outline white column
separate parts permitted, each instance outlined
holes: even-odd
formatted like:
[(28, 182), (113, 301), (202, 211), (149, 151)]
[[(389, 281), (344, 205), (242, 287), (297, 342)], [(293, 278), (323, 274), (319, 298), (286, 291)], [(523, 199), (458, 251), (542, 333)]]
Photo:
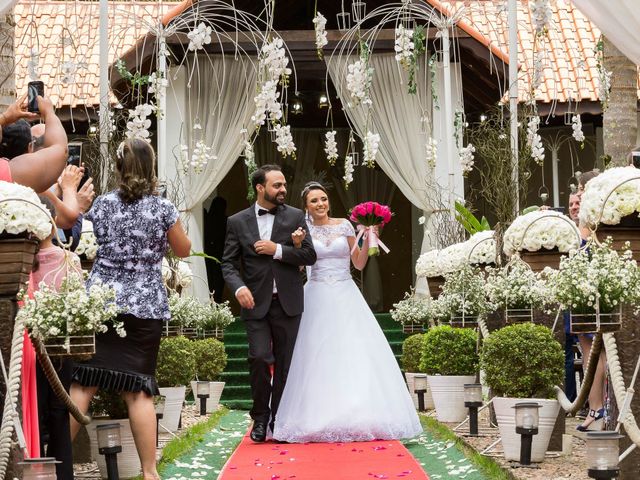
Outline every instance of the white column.
[(109, 150), (108, 146), (109, 140), (110, 127), (108, 114), (109, 110), (109, 60), (108, 56), (109, 50), (108, 25), (108, 0), (100, 0), (99, 9), (100, 16), (99, 23), (99, 64), (100, 80), (99, 87), (100, 98), (99, 121), (100, 155), (102, 170), (100, 184), (102, 191), (106, 191), (107, 187), (109, 170)]
[(558, 148), (554, 146), (551, 150), (552, 154), (552, 174), (553, 196), (553, 204), (555, 208), (560, 207), (559, 181), (558, 164), (559, 163)]
[(518, 86), (517, 82), (518, 68), (518, 58), (517, 11), (517, 0), (509, 0), (508, 9), (509, 33), (509, 89), (510, 111), (510, 126), (512, 161), (512, 169), (515, 198), (515, 215), (517, 215), (520, 209), (519, 189), (518, 146)]
[[(160, 80), (158, 88), (158, 108), (161, 113), (157, 122), (157, 138), (158, 136), (157, 146), (158, 178), (162, 181), (166, 181), (167, 147), (165, 140), (167, 131), (166, 126), (167, 121), (166, 108), (166, 96), (167, 90)], [(166, 39), (162, 24), (159, 27), (158, 52), (157, 50), (158, 66), (157, 75), (162, 79), (167, 79), (166, 50)]]

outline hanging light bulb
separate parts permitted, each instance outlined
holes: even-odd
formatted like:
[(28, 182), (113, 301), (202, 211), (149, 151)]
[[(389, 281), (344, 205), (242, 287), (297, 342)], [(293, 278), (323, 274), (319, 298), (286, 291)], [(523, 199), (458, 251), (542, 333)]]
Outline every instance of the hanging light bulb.
[(294, 99), (291, 105), (291, 113), (295, 115), (299, 115), (303, 113), (303, 104), (300, 99), (296, 98), (297, 99)]
[(320, 108), (327, 108), (329, 105), (329, 103), (327, 95), (325, 93), (321, 93), (319, 97), (318, 106)]

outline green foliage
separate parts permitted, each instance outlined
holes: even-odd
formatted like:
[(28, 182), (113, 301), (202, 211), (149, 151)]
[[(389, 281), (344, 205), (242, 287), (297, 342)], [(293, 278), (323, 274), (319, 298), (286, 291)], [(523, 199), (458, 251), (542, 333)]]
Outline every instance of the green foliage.
[(225, 351), (224, 344), (218, 340), (213, 338), (197, 340), (191, 342), (192, 350), (196, 360), (196, 373), (199, 380), (210, 381), (216, 381), (226, 366), (227, 360), (227, 355)]
[(423, 337), (420, 370), (430, 375), (438, 374), (443, 375), (473, 375), (477, 373), (479, 360), (476, 350), (477, 334), (473, 329), (454, 328), (444, 325), (430, 329)]
[(554, 392), (553, 387), (561, 383), (564, 376), (564, 353), (561, 345), (554, 338), (550, 328), (530, 323), (524, 323), (506, 327), (494, 332), (485, 340), (481, 355), (481, 368), (484, 372), (486, 384), (499, 396), (518, 398), (554, 398)]
[(479, 219), (459, 201), (455, 201), (455, 208), (456, 212), (455, 217), (456, 219), (470, 235), (483, 231), (491, 230), (491, 227), (487, 219), (483, 216), (480, 221)]
[(421, 372), (420, 368), (420, 364), (424, 334), (419, 333), (410, 336), (405, 339), (402, 346), (402, 352), (401, 361), (402, 367), (405, 372), (413, 372), (411, 373)]
[(90, 406), (90, 410), (93, 417), (102, 416), (107, 416), (113, 419), (124, 419), (128, 418), (128, 413), (126, 405), (120, 394), (121, 393), (103, 390), (99, 390), (92, 400)]
[(173, 387), (187, 385), (195, 377), (196, 371), (196, 357), (190, 340), (182, 336), (168, 337), (162, 339), (160, 345), (157, 364), (156, 377), (158, 384), (163, 387)]

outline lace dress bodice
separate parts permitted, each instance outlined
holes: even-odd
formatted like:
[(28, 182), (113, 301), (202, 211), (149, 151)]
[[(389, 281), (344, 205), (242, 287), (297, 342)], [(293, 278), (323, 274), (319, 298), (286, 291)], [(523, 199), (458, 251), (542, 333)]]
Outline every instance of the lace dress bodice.
[(350, 266), (350, 250), (347, 238), (355, 236), (355, 232), (353, 227), (347, 219), (338, 224), (320, 225), (309, 225), (309, 230), (312, 237), (317, 256), (317, 261), (308, 271), (308, 280), (322, 282), (333, 284), (337, 282), (351, 279)]

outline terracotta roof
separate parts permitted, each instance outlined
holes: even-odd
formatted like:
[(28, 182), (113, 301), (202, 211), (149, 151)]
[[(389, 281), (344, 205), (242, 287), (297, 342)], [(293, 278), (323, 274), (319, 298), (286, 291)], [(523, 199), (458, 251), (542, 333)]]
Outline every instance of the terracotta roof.
[[(600, 33), (599, 29), (594, 25), (568, 0), (558, 0), (551, 3), (553, 15), (548, 33), (539, 49), (547, 52), (544, 59), (543, 81), (536, 95), (537, 100), (544, 103), (576, 101), (598, 101), (598, 74), (594, 52)], [(503, 51), (508, 52), (508, 25), (507, 12), (503, 8), (505, 1), (477, 0), (438, 0), (454, 12), (461, 8), (465, 9), (461, 18), (488, 38)], [(533, 50), (536, 41), (529, 3), (518, 2), (518, 23), (519, 51), (518, 58), (520, 67), (519, 80), (519, 95), (521, 100), (525, 99), (530, 88), (533, 69)]]
[[(29, 75), (29, 63), (32, 51), (39, 53), (37, 60), (40, 78), (45, 84), (45, 91), (57, 107), (68, 106), (99, 105), (99, 2), (67, 1), (21, 0), (14, 9), (16, 24), (16, 87), (18, 92), (26, 92)], [(138, 40), (149, 31), (150, 25), (158, 24), (165, 13), (175, 6), (176, 1), (147, 1), (111, 2), (109, 6), (109, 64), (135, 45)], [(66, 61), (66, 68), (75, 69), (75, 73), (65, 80), (63, 69)], [(115, 103), (115, 97), (111, 96), (111, 101)]]

